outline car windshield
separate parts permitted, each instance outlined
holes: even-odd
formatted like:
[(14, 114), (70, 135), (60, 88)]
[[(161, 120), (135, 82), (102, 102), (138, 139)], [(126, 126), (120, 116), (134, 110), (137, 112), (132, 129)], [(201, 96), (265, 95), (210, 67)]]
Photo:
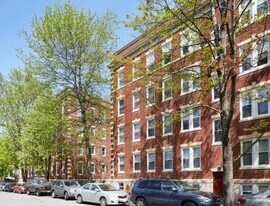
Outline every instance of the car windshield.
[(99, 186), (101, 190), (106, 191), (116, 191), (119, 189), (117, 189), (111, 185), (109, 184), (98, 184), (98, 186)]
[(67, 186), (80, 186), (77, 182), (73, 181), (66, 181), (63, 183)]
[(191, 185), (186, 182), (182, 181), (174, 181), (175, 184), (183, 191), (191, 191), (198, 190), (196, 189)]
[(37, 179), (37, 184), (48, 184), (48, 181), (45, 179), (39, 179), (38, 181)]

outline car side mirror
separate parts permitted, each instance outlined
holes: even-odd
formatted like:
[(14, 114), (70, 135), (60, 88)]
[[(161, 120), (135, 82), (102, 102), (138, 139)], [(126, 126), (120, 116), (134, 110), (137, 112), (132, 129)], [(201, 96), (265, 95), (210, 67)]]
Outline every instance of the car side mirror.
[(178, 191), (177, 188), (172, 188), (172, 190), (173, 192), (177, 192)]
[(97, 191), (95, 192), (99, 192), (101, 191), (97, 188), (93, 190)]

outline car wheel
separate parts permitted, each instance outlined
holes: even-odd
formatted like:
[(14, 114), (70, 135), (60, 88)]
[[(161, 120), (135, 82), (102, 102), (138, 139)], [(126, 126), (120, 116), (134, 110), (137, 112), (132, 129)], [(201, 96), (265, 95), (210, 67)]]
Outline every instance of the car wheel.
[(106, 198), (102, 197), (100, 199), (100, 205), (103, 206), (107, 206), (107, 202)]
[(185, 206), (198, 206), (194, 203), (192, 202), (188, 202), (183, 205)]
[(30, 193), (29, 189), (26, 189), (26, 194), (29, 195), (30, 195)]
[(81, 204), (82, 202), (83, 204), (83, 199), (81, 195), (78, 195), (77, 198), (77, 203)]
[(36, 190), (36, 195), (39, 196), (41, 195), (41, 193), (39, 189)]
[(51, 196), (53, 197), (51, 198), (55, 198), (56, 197), (55, 192), (53, 189)]
[(136, 202), (136, 206), (147, 206), (147, 203), (145, 199), (143, 198), (138, 198)]
[(64, 192), (64, 199), (66, 200), (70, 199), (69, 198), (68, 192)]

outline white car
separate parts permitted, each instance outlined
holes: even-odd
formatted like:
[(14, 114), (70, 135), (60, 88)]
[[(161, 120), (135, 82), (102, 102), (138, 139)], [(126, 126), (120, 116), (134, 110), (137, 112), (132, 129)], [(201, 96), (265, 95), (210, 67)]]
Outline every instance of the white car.
[(99, 203), (101, 206), (114, 205), (125, 205), (127, 204), (129, 200), (128, 195), (127, 193), (121, 190), (114, 188), (112, 185), (104, 183), (87, 183), (80, 188), (76, 189), (75, 196), (75, 198), (79, 204), (83, 202)]

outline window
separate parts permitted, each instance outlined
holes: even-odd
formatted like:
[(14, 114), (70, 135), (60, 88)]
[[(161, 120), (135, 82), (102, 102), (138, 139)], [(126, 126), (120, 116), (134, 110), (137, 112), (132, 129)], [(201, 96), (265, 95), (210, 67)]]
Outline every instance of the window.
[(79, 175), (83, 175), (83, 163), (78, 163), (77, 168), (77, 174)]
[(163, 79), (162, 84), (162, 97), (163, 101), (164, 101), (168, 100), (172, 98), (172, 78), (170, 77), (165, 77), (167, 78)]
[(163, 170), (166, 171), (172, 171), (173, 167), (173, 156), (172, 149), (167, 149), (163, 151)]
[(133, 95), (133, 111), (138, 111), (140, 108), (140, 92), (135, 92)]
[(107, 132), (106, 129), (102, 129), (101, 137), (104, 141), (105, 140), (107, 136)]
[[(212, 101), (218, 101), (220, 97), (219, 87), (220, 83), (221, 80), (219, 79), (217, 73), (213, 73), (212, 76), (212, 82), (213, 80), (212, 84), (213, 82), (212, 91)], [(222, 78), (221, 76), (220, 78)]]
[(251, 72), (257, 69), (258, 67), (261, 68), (270, 63), (270, 35), (265, 35), (260, 37), (257, 41), (258, 42), (250, 43), (250, 42), (245, 44), (240, 47), (240, 52), (242, 59), (242, 63), (240, 67), (240, 73), (244, 73)]
[(173, 187), (175, 190), (176, 187), (172, 182), (168, 181), (161, 181), (161, 190), (164, 191), (172, 191)]
[(199, 107), (195, 107), (193, 108), (185, 109), (182, 113), (182, 131), (187, 131), (196, 129), (200, 128), (200, 122), (201, 114), (200, 109)]
[(163, 128), (163, 135), (168, 135), (172, 134), (172, 115), (170, 114), (163, 114), (163, 120), (162, 124)]
[(245, 184), (247, 185), (242, 185), (241, 187), (241, 191), (242, 195), (247, 195), (254, 194), (256, 193), (265, 191), (269, 189), (269, 185), (264, 185), (254, 184), (250, 185), (252, 184)]
[(147, 71), (153, 71), (155, 62), (155, 54), (153, 50), (150, 51), (146, 53), (146, 63)]
[(132, 71), (133, 75), (133, 81), (137, 80), (141, 75), (141, 69), (140, 68), (136, 66), (137, 67), (133, 67)]
[(241, 107), (240, 113), (241, 111), (241, 119), (250, 118), (254, 118), (262, 116), (263, 117), (270, 114), (269, 108), (270, 106), (270, 101), (268, 100), (269, 94), (269, 89), (267, 88), (262, 88), (258, 89), (255, 89), (241, 94), (240, 109)]
[(133, 125), (133, 141), (139, 141), (140, 139), (140, 122), (134, 122)]
[(119, 173), (123, 173), (124, 171), (124, 155), (119, 155), (118, 158), (118, 171)]
[(106, 174), (107, 169), (106, 166), (107, 165), (102, 164), (101, 167), (102, 174)]
[(147, 120), (147, 138), (154, 138), (155, 136), (155, 117), (149, 117)]
[(147, 152), (147, 171), (149, 172), (151, 171), (155, 171), (155, 162), (156, 156), (155, 151), (150, 151), (152, 152)]
[(162, 54), (163, 64), (166, 64), (172, 61), (172, 56), (171, 45), (171, 41), (169, 40), (170, 41), (166, 41), (162, 46)]
[(182, 72), (181, 85), (181, 93), (184, 94), (192, 92), (198, 90), (200, 87), (200, 68), (199, 66), (195, 66)]
[(102, 147), (101, 150), (102, 156), (106, 156), (106, 147)]
[(242, 188), (242, 193), (243, 195), (247, 195), (252, 194), (252, 185), (243, 185)]
[(77, 105), (77, 114), (80, 118), (82, 115), (82, 113), (80, 105)]
[(90, 169), (91, 173), (95, 173), (95, 164), (93, 163), (90, 164)]
[(183, 170), (189, 170), (200, 169), (201, 164), (200, 151), (200, 147), (191, 147), (187, 148), (183, 148), (182, 151), (182, 166)]
[[(241, 153), (244, 154), (241, 159), (242, 167), (258, 167), (262, 166), (264, 167), (266, 166), (267, 168), (270, 167), (269, 155), (270, 153), (269, 138), (267, 138), (261, 139), (257, 142), (255, 144), (256, 138), (249, 140), (243, 140), (241, 143)], [(255, 143), (254, 145), (252, 146), (253, 143)]]
[(90, 146), (91, 150), (91, 155), (95, 155), (95, 146), (93, 145)]
[(221, 143), (222, 141), (222, 130), (221, 123), (221, 119), (214, 119), (213, 122), (213, 128), (212, 126), (213, 132), (213, 143)]
[(181, 39), (181, 56), (184, 56), (195, 51), (199, 49), (200, 45), (199, 34), (190, 29), (188, 29), (183, 32), (180, 33)]
[(59, 162), (56, 162), (55, 167), (56, 175), (59, 175)]
[(118, 144), (123, 144), (124, 142), (124, 126), (119, 126), (118, 129)]
[(95, 128), (96, 127), (92, 126), (91, 125), (89, 133), (91, 137), (94, 137), (95, 135)]
[(62, 161), (62, 165), (61, 169), (62, 175), (65, 175), (66, 173), (66, 165), (65, 161)]
[(77, 155), (79, 156), (83, 156), (84, 151), (82, 146), (80, 144), (77, 148)]
[(101, 113), (101, 116), (102, 122), (106, 122), (107, 117), (106, 116), (106, 112), (105, 111)]
[(118, 116), (123, 115), (124, 115), (124, 100), (122, 99), (123, 100), (119, 100), (118, 103)]
[(118, 72), (118, 88), (120, 88), (120, 87), (124, 86), (124, 72), (122, 67)]
[(136, 172), (140, 172), (141, 168), (141, 155), (139, 154), (134, 154), (133, 157), (133, 171)]
[(151, 85), (147, 87), (147, 106), (150, 106), (154, 104), (155, 102), (155, 90), (154, 85)]

